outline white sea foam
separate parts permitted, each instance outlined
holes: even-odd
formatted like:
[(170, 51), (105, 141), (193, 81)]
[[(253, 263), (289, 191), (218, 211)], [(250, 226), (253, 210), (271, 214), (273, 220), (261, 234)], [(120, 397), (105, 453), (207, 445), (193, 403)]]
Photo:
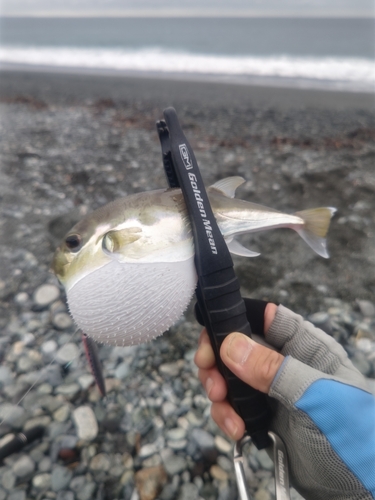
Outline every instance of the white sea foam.
[(375, 88), (375, 61), (363, 58), (314, 57), (274, 56), (229, 56), (170, 51), (155, 48), (134, 50), (110, 48), (35, 47), (2, 46), (0, 50), (0, 63), (23, 64), (40, 66), (80, 68), (105, 70), (145, 72), (222, 76), (231, 78), (261, 78), (286, 81), (291, 85), (317, 86), (358, 91), (373, 92)]

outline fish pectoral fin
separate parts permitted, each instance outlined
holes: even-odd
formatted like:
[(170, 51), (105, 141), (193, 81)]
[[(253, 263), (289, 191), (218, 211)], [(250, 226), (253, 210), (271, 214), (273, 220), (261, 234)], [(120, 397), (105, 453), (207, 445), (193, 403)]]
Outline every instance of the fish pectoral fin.
[(82, 335), (82, 339), (85, 350), (85, 353), (91, 370), (100, 393), (104, 398), (106, 395), (106, 390), (104, 378), (100, 361), (97, 347), (94, 340), (89, 337), (83, 333)]
[(206, 191), (214, 190), (218, 191), (225, 196), (230, 198), (234, 198), (236, 189), (241, 185), (247, 181), (244, 178), (239, 176), (231, 176), (218, 181), (209, 187)]
[(109, 231), (104, 235), (102, 245), (103, 250), (111, 254), (121, 253), (121, 250), (126, 246), (136, 241), (141, 238), (142, 234), (142, 229), (138, 227), (130, 227), (117, 230), (113, 230)]
[(305, 223), (303, 228), (297, 230), (298, 233), (311, 248), (319, 255), (325, 258), (329, 258), (329, 254), (327, 250), (326, 236), (329, 228), (331, 218), (337, 210), (332, 207), (322, 207), (313, 209), (296, 212), (296, 215), (302, 218)]
[(230, 252), (235, 255), (246, 257), (256, 257), (260, 255), (260, 253), (256, 252), (254, 252), (244, 247), (244, 246), (234, 239), (229, 242), (227, 242), (227, 245)]

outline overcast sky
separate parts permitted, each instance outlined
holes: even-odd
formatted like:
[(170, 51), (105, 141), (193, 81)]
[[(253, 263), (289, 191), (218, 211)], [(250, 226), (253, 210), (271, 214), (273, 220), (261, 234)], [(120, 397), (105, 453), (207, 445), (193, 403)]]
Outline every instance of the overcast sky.
[(57, 16), (64, 15), (75, 16), (136, 15), (209, 15), (302, 16), (332, 16), (367, 17), (374, 16), (375, 0), (0, 0), (1, 15), (31, 15), (35, 16), (44, 15)]

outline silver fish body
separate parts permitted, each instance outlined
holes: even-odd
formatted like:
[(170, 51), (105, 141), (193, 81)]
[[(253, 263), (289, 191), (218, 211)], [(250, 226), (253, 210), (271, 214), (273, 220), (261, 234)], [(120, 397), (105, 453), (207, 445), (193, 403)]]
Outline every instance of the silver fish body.
[[(53, 270), (65, 287), (70, 311), (75, 321), (84, 333), (98, 341), (118, 345), (129, 345), (142, 343), (160, 335), (177, 321), (191, 300), (196, 284), (196, 274), (194, 264), (194, 247), (190, 224), (181, 191), (176, 188), (139, 193), (110, 203), (82, 219), (66, 236), (54, 255)], [(288, 215), (266, 207), (235, 199), (234, 194), (237, 187), (245, 181), (240, 177), (231, 177), (218, 182), (207, 189), (216, 220), (231, 252), (243, 256), (258, 256), (235, 241), (235, 237), (240, 234), (282, 227), (295, 229), (317, 253), (324, 257), (328, 257), (325, 238), (334, 208), (319, 208)]]

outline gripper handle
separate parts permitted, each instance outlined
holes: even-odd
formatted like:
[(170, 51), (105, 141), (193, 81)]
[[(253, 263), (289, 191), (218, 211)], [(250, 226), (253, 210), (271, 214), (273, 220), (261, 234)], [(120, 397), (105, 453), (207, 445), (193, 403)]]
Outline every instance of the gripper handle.
[[(226, 336), (235, 330), (251, 337), (251, 329), (247, 320), (245, 304), (240, 294), (240, 286), (232, 268), (228, 268), (220, 272), (220, 277), (215, 273), (200, 278), (196, 294), (200, 310), (206, 326), (215, 355), (217, 365), (226, 382), (228, 389), (228, 400), (235, 410), (245, 422), (246, 429), (258, 449), (266, 448), (270, 443), (268, 435), (268, 431), (271, 414), (266, 395), (244, 383), (225, 366), (220, 357), (220, 347)], [(220, 285), (214, 284), (220, 281)]]

